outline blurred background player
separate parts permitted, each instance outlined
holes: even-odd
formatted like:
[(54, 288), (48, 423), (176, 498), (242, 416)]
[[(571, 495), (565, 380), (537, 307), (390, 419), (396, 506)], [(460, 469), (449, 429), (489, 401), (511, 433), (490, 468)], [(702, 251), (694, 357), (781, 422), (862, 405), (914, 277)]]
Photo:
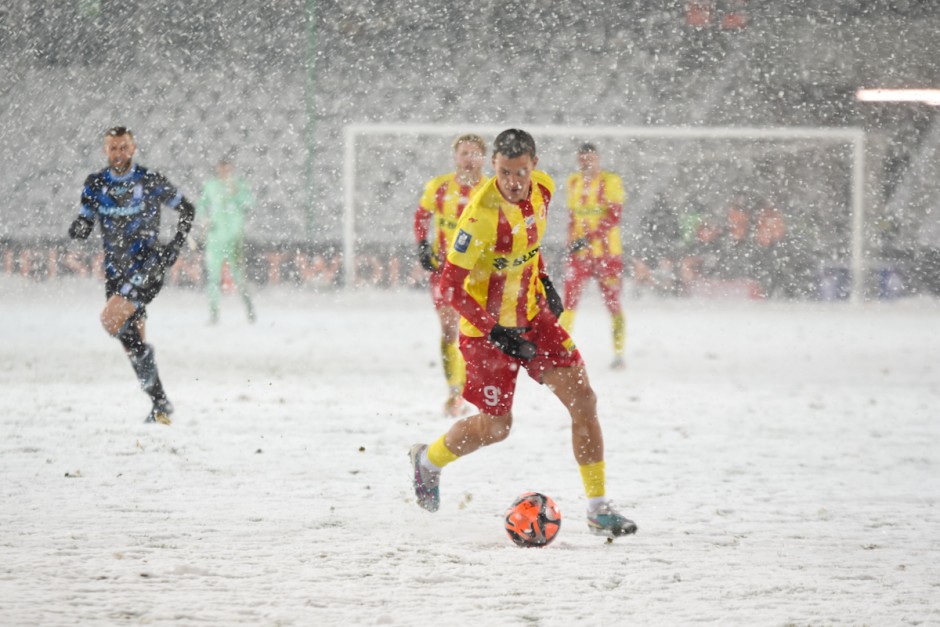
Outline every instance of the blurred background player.
[(452, 143), (455, 171), (431, 179), (426, 185), (414, 217), (414, 230), (418, 248), (418, 255), (422, 267), (430, 273), (429, 284), (433, 303), (440, 321), (440, 346), (443, 368), (449, 391), (444, 414), (455, 416), (460, 413), (465, 373), (465, 364), (458, 346), (458, 328), (459, 315), (442, 295), (440, 282), (444, 259), (449, 245), (453, 238), (458, 220), (471, 197), (483, 184), (482, 168), (486, 150), (486, 143), (482, 137), (472, 134), (458, 136)]
[(255, 311), (248, 290), (245, 268), (244, 237), (246, 212), (252, 207), (253, 199), (249, 185), (245, 179), (235, 174), (232, 160), (226, 156), (217, 164), (217, 175), (205, 184), (198, 208), (200, 219), (205, 221), (207, 230), (204, 259), (210, 311), (210, 324), (217, 324), (219, 316), (223, 267), (226, 263), (233, 282), (244, 303), (249, 322), (255, 322)]
[(555, 183), (546, 173), (534, 170), (538, 163), (534, 139), (525, 131), (509, 128), (495, 139), (492, 161), (495, 172), (472, 199), (457, 223), (457, 234), (449, 248), (441, 281), (443, 291), (460, 315), (460, 348), (466, 360), (467, 374), (464, 397), (481, 411), (476, 414), (456, 421), (447, 432), (429, 445), (416, 443), (410, 451), (417, 504), (434, 513), (440, 506), (440, 471), (446, 465), (483, 447), (506, 439), (513, 422), (512, 408), (518, 372), (523, 367), (534, 380), (547, 386), (570, 412), (573, 448), (588, 499), (588, 526), (594, 533), (611, 537), (635, 533), (636, 525), (615, 510), (606, 495), (603, 435), (597, 413), (597, 402), (580, 353), (556, 317), (561, 313), (561, 300), (549, 281), (540, 251)]
[[(110, 167), (87, 176), (82, 194), (80, 212), (69, 228), (70, 238), (86, 239), (97, 221), (102, 233), (107, 302), (99, 318), (106, 331), (121, 342), (142, 388), (152, 400), (152, 408), (145, 421), (169, 424), (173, 408), (166, 395), (156, 366), (153, 347), (145, 342), (146, 307), (162, 288), (164, 273), (176, 260), (192, 225), (196, 208), (161, 174), (133, 163), (136, 146), (132, 132), (124, 127), (113, 127), (104, 134), (104, 150)], [(176, 232), (171, 242), (165, 245), (159, 243), (161, 204), (176, 209), (179, 214)]]
[(569, 213), (568, 251), (564, 290), (564, 311), (560, 321), (569, 333), (573, 333), (575, 314), (586, 282), (591, 278), (596, 278), (606, 307), (611, 316), (614, 357), (611, 367), (618, 370), (624, 368), (625, 321), (620, 302), (623, 270), (622, 249), (619, 224), (625, 198), (622, 180), (616, 174), (600, 169), (600, 154), (594, 144), (584, 143), (578, 148), (577, 159), (579, 172), (570, 175), (567, 181), (567, 197)]

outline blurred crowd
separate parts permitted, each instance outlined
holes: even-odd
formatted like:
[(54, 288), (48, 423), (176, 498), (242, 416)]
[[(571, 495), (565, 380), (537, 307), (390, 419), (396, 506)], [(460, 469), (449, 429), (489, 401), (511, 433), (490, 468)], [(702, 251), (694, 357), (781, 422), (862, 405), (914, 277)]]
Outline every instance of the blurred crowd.
[(683, 208), (672, 207), (661, 194), (649, 212), (641, 221), (639, 239), (648, 243), (636, 249), (633, 261), (633, 274), (636, 285), (662, 294), (687, 295), (702, 290), (741, 291), (754, 298), (806, 296), (817, 290), (815, 270), (805, 264), (788, 231), (788, 221), (784, 212), (769, 199), (745, 193), (736, 193), (725, 207), (712, 211), (696, 201)]

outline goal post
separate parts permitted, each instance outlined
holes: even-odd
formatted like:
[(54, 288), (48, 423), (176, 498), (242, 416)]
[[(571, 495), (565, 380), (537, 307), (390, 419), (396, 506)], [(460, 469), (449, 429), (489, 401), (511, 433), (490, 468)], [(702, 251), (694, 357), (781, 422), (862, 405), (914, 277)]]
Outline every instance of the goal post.
[[(667, 180), (657, 180), (656, 174), (647, 174), (647, 185), (637, 193), (641, 207), (650, 205), (655, 190), (673, 185), (668, 169), (676, 166), (684, 151), (700, 154), (699, 160), (725, 160), (725, 169), (714, 170), (718, 173), (751, 168), (750, 161), (744, 166), (734, 161), (762, 159), (772, 163), (768, 155), (789, 151), (796, 155), (791, 161), (812, 160), (820, 149), (828, 151), (818, 169), (820, 177), (830, 176), (829, 170), (839, 170), (828, 202), (844, 202), (847, 215), (837, 217), (849, 231), (837, 247), (849, 258), (837, 260), (847, 271), (852, 302), (863, 298), (866, 269), (864, 242), (865, 212), (865, 131), (858, 128), (783, 127), (674, 127), (521, 125), (536, 138), (540, 159), (539, 169), (546, 169), (561, 187), (565, 176), (574, 169), (574, 151), (579, 141), (594, 140), (599, 143), (605, 167), (623, 175), (630, 157), (621, 155), (630, 147), (644, 146), (647, 160), (655, 161)], [(483, 135), (489, 141), (509, 125), (376, 123), (357, 123), (344, 126), (342, 248), (345, 285), (355, 283), (356, 261), (365, 240), (361, 233), (366, 226), (387, 236), (401, 228), (410, 230), (409, 214), (415, 210), (424, 182), (452, 167), (448, 147), (451, 138), (469, 131)], [(805, 178), (813, 178), (813, 164), (803, 164)], [(384, 203), (394, 204), (390, 222), (382, 222), (389, 209)], [(813, 181), (795, 181), (787, 179), (792, 186), (811, 185)], [(689, 193), (711, 193), (702, 187)], [(713, 181), (714, 186), (722, 186), (726, 181)], [(629, 192), (631, 181), (624, 177)]]

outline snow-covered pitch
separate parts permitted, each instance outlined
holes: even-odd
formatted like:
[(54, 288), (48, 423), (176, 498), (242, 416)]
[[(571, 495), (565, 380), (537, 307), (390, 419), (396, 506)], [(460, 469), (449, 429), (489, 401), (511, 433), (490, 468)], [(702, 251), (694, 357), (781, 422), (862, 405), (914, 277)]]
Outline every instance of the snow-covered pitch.
[[(574, 331), (598, 396), (606, 442), (609, 492), (639, 524), (639, 534), (607, 544), (587, 531), (580, 478), (570, 448), (567, 414), (552, 395), (522, 376), (510, 439), (455, 463), (443, 473), (441, 511), (431, 515), (414, 505), (407, 454), (410, 444), (438, 437), (451, 422), (439, 412), (446, 394), (439, 363), (436, 319), (426, 292), (368, 290), (322, 293), (268, 287), (257, 294), (259, 322), (250, 327), (234, 296), (223, 301), (222, 324), (208, 328), (206, 299), (198, 292), (169, 289), (152, 306), (147, 330), (176, 412), (172, 427), (141, 424), (149, 407), (118, 344), (98, 327), (104, 289), (98, 280), (67, 279), (34, 284), (0, 276), (0, 623), (6, 625), (139, 624), (190, 625), (332, 625), (861, 624), (940, 624), (940, 305), (932, 299), (856, 304), (628, 299), (628, 369), (610, 372), (607, 316), (594, 291), (585, 300)], [(554, 497), (565, 518), (557, 541), (543, 550), (516, 548), (504, 534), (501, 516), (514, 497), (531, 489)]]

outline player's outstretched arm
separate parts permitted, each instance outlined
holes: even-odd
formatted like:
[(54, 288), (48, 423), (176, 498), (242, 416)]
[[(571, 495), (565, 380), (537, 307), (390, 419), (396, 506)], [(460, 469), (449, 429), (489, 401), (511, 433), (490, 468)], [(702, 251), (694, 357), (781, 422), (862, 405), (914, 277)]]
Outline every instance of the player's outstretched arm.
[(470, 271), (446, 261), (441, 278), (441, 289), (445, 299), (449, 302), (460, 315), (467, 320), (483, 333), (487, 334), (497, 322), (467, 292), (464, 287), (464, 282)]
[(189, 233), (192, 228), (195, 216), (195, 207), (186, 197), (182, 197), (177, 209), (179, 213), (177, 228), (177, 232), (173, 239), (181, 248), (184, 243)]
[(606, 233), (619, 224), (624, 206), (620, 203), (608, 203), (608, 212), (600, 221), (597, 227), (591, 235), (602, 236), (608, 234)]
[(486, 335), (489, 341), (506, 354), (524, 360), (532, 359), (536, 353), (535, 344), (520, 337), (529, 329), (504, 327), (481, 307), (464, 288), (464, 282), (470, 271), (446, 261), (442, 276), (441, 286), (443, 292), (458, 313)]
[(430, 222), (433, 214), (420, 205), (416, 209), (414, 216), (413, 226), (416, 242), (427, 241), (430, 229)]
[(194, 205), (183, 196), (176, 208), (179, 213), (177, 231), (172, 241), (163, 247), (159, 252), (159, 265), (163, 271), (173, 265), (178, 257), (186, 241), (188, 234), (192, 228), (196, 210)]
[(146, 290), (151, 289), (162, 284), (166, 271), (175, 263), (185, 243), (192, 226), (196, 210), (194, 205), (183, 196), (175, 207), (179, 213), (179, 217), (176, 234), (168, 244), (161, 246), (155, 246), (145, 260), (129, 272), (124, 283), (120, 289), (121, 295), (133, 301), (142, 296)]
[(433, 256), (433, 250), (428, 238), (432, 213), (428, 211), (419, 205), (416, 210), (414, 216), (414, 232), (417, 244), (417, 253), (418, 259), (423, 269), (430, 272), (435, 272), (438, 268)]
[(94, 208), (96, 206), (95, 199), (96, 188), (95, 184), (96, 178), (93, 173), (86, 178), (83, 188), (80, 201), (80, 209), (78, 217), (72, 222), (68, 230), (68, 233), (71, 239), (86, 239), (92, 231), (94, 226), (94, 221), (97, 214)]

